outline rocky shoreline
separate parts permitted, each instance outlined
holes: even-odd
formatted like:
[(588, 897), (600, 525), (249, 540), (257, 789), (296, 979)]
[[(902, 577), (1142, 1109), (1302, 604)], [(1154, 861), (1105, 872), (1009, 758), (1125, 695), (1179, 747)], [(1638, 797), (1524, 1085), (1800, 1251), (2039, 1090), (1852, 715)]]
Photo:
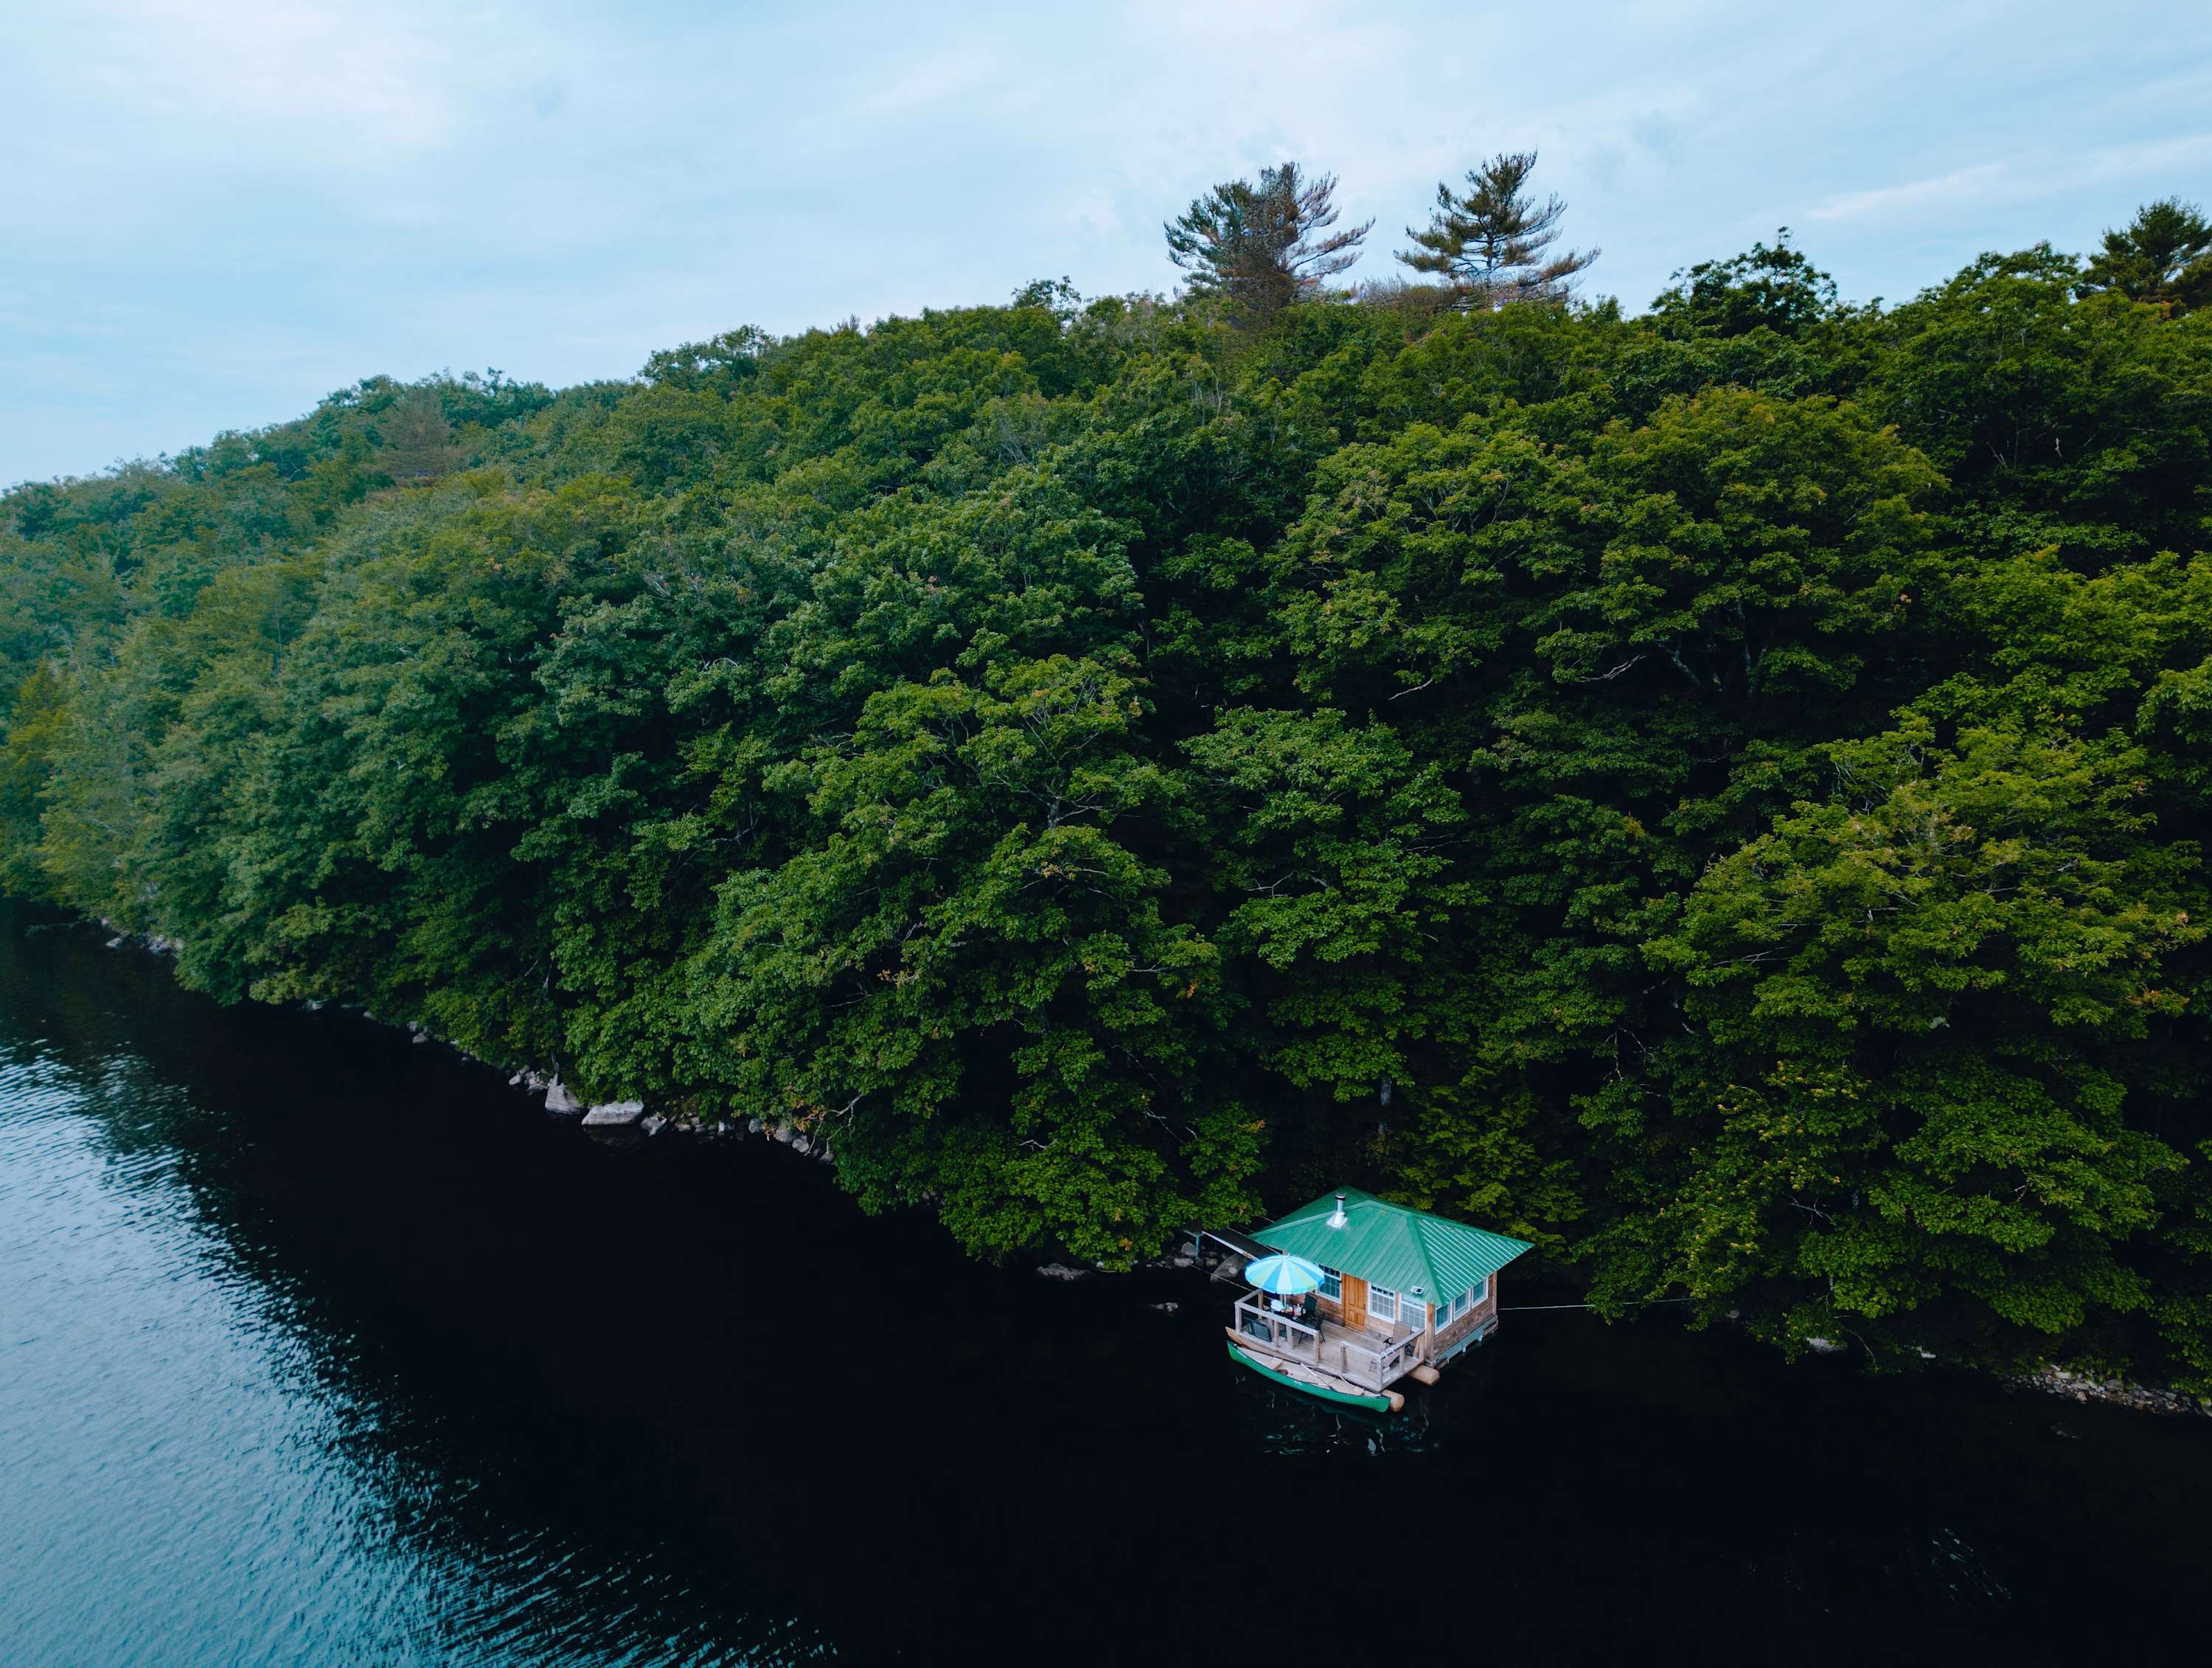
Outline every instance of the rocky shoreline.
[[(755, 1117), (711, 1123), (648, 1111), (642, 1099), (588, 1104), (576, 1096), (556, 1074), (527, 1070), (511, 1073), (507, 1085), (541, 1096), (544, 1108), (550, 1116), (576, 1118), (585, 1129), (621, 1135), (634, 1131), (650, 1137), (669, 1130), (709, 1137), (725, 1137), (743, 1134), (764, 1136), (823, 1163), (831, 1160), (828, 1141), (807, 1132), (799, 1123)], [(103, 916), (94, 923), (110, 934), (105, 943), (108, 949), (136, 949), (160, 956), (175, 955), (180, 946), (171, 938), (133, 933)], [(415, 1044), (442, 1044), (471, 1062), (495, 1069), (500, 1068), (436, 1035), (420, 1021), (390, 1022), (357, 1003), (343, 1005), (374, 1024), (405, 1030)], [(298, 1005), (307, 1012), (319, 1011), (329, 1004), (311, 999)]]
[(2011, 1388), (2063, 1397), (2079, 1403), (2100, 1402), (2142, 1412), (2166, 1415), (2212, 1416), (2212, 1400), (2180, 1391), (2130, 1384), (2122, 1379), (2070, 1372), (2055, 1364), (2046, 1363), (2036, 1371), (1999, 1375), (2001, 1381)]
[(550, 1116), (577, 1118), (582, 1128), (596, 1131), (636, 1132), (650, 1138), (666, 1131), (711, 1138), (745, 1135), (762, 1136), (788, 1147), (797, 1154), (828, 1163), (832, 1156), (828, 1142), (811, 1135), (796, 1121), (780, 1122), (757, 1117), (713, 1123), (649, 1111), (644, 1100), (635, 1099), (594, 1104), (581, 1101), (557, 1076), (535, 1072), (519, 1072), (509, 1076), (509, 1085), (541, 1096), (544, 1109)]

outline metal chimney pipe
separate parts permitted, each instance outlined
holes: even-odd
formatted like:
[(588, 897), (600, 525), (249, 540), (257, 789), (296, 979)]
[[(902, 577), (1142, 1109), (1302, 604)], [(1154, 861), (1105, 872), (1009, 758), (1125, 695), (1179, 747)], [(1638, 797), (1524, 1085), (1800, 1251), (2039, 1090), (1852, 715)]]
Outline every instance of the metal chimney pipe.
[(1334, 1228), (1340, 1228), (1348, 1225), (1348, 1219), (1346, 1210), (1346, 1195), (1339, 1191), (1335, 1196), (1335, 1208), (1334, 1214), (1328, 1220), (1327, 1225)]

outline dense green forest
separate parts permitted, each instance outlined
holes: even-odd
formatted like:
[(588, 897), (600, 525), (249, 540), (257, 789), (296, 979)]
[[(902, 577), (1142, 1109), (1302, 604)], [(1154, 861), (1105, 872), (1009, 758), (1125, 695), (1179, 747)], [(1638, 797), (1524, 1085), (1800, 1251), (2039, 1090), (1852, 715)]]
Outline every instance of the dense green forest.
[(1588, 255), (1553, 256), (1547, 211), (1493, 165), (1440, 196), (1407, 282), (1333, 287), (1363, 228), (1327, 237), (1328, 184), (1282, 169), (1218, 190), (1169, 229), (1182, 291), (1084, 301), (1063, 281), (990, 305), (777, 338), (748, 329), (655, 355), (634, 380), (555, 391), (497, 375), (360, 382), (296, 422), (0, 498), (0, 858), (9, 890), (175, 941), (180, 977), (224, 1001), (343, 1001), (421, 1025), (486, 1060), (708, 1122), (753, 1116), (804, 1127), (868, 1208), (921, 1202), (981, 1255), (1053, 1246), (1123, 1267), (1194, 1219), (1225, 1224), (1347, 1180), (1533, 1239), (1609, 1312), (1683, 1297), (1782, 1342), (1846, 1337), (1881, 1358), (2083, 1359), (2212, 1389), (2212, 311), (2202, 220), (2159, 204), (2086, 261), (2042, 247), (1985, 257), (1901, 305), (1850, 305), (1788, 239), (1689, 269), (1641, 314), (1572, 293)]

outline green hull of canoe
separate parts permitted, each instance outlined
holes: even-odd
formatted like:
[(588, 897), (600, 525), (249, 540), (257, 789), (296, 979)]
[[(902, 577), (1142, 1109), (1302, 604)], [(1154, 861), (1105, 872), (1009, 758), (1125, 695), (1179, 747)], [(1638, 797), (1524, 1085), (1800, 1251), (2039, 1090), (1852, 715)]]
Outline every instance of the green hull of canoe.
[(1231, 1358), (1273, 1382), (1320, 1400), (1386, 1413), (1392, 1410), (1391, 1402), (1385, 1396), (1340, 1391), (1304, 1382), (1278, 1371), (1239, 1348), (1235, 1342), (1224, 1341)]

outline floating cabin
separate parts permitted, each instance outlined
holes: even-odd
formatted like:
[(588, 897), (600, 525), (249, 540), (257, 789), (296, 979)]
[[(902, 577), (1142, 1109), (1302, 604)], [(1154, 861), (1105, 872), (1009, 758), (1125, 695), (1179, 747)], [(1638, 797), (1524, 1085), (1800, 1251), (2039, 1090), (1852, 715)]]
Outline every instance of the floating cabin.
[(1391, 1386), (1404, 1377), (1434, 1384), (1439, 1367), (1489, 1336), (1498, 1324), (1498, 1272), (1532, 1247), (1530, 1244), (1383, 1201), (1349, 1188), (1316, 1200), (1248, 1235), (1261, 1247), (1307, 1259), (1324, 1271), (1321, 1291), (1304, 1297), (1277, 1298), (1255, 1291), (1237, 1301), (1228, 1335), (1230, 1354), (1244, 1365), (1322, 1399), (1379, 1410), (1401, 1410), (1405, 1397)]

